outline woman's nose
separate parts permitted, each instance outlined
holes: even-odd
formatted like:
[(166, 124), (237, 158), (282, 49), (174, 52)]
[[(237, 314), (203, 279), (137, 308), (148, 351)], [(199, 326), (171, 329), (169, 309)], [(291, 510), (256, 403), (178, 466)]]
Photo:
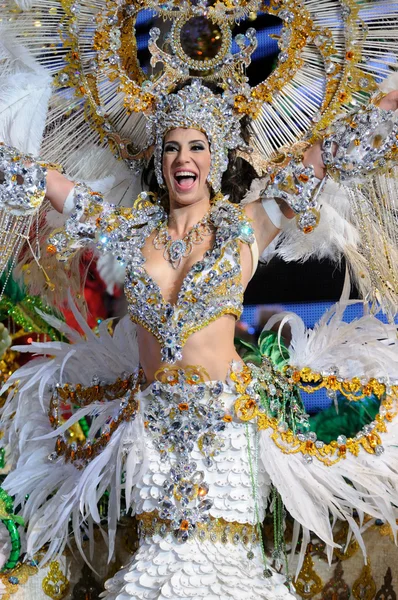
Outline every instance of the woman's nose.
[(180, 164), (183, 164), (189, 162), (190, 158), (189, 151), (189, 149), (183, 148), (181, 148), (178, 154), (177, 159)]

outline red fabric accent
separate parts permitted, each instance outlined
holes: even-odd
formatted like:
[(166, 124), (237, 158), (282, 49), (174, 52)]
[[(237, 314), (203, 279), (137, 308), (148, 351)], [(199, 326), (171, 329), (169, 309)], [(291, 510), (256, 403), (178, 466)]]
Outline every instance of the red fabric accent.
[[(106, 294), (106, 287), (99, 275), (96, 266), (96, 259), (92, 260), (92, 253), (86, 253), (83, 258), (81, 268), (82, 275), (87, 272), (84, 291), (84, 295), (87, 306), (87, 321), (90, 328), (94, 328), (98, 324), (98, 320), (102, 320), (108, 317), (107, 307), (105, 302)], [(67, 324), (81, 333), (82, 332), (75, 319), (71, 311), (66, 308), (62, 309)]]

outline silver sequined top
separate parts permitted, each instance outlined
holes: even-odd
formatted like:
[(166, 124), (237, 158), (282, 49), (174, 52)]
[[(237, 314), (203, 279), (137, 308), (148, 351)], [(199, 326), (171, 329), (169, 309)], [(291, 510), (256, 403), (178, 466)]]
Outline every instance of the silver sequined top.
[(212, 248), (191, 267), (184, 279), (175, 304), (165, 301), (158, 285), (147, 272), (144, 265), (145, 261), (142, 250), (147, 238), (166, 217), (162, 207), (149, 201), (148, 193), (141, 193), (132, 208), (120, 208), (104, 203), (100, 194), (94, 194), (84, 186), (78, 185), (75, 192), (75, 206), (63, 229), (54, 232), (49, 241), (57, 250), (59, 260), (66, 260), (84, 245), (94, 242), (101, 253), (112, 253), (126, 268), (125, 290), (131, 319), (152, 333), (160, 343), (162, 360), (172, 364), (181, 358), (183, 346), (190, 335), (226, 314), (234, 314), (237, 318), (242, 314), (243, 290), (241, 279), (240, 242), (252, 244), (254, 240), (253, 230), (242, 208), (223, 198), (214, 204), (211, 210), (210, 219), (215, 229), (215, 240)]

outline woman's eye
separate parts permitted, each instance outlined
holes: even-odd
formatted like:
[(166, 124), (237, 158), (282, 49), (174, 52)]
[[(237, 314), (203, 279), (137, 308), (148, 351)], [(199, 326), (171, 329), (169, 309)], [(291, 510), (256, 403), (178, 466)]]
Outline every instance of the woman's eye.
[(192, 146), (191, 149), (196, 151), (199, 150), (204, 150), (204, 146), (200, 144), (196, 144)]
[(171, 146), (171, 145), (169, 146), (165, 146), (164, 151), (167, 152), (172, 152), (177, 151), (177, 148), (175, 146)]

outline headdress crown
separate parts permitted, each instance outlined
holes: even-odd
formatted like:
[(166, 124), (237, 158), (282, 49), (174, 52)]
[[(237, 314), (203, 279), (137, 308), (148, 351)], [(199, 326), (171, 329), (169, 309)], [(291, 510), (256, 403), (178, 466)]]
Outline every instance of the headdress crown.
[(155, 113), (148, 119), (148, 130), (150, 142), (155, 145), (155, 172), (159, 184), (163, 185), (162, 167), (161, 163), (163, 140), (165, 134), (172, 129), (181, 127), (197, 129), (206, 133), (211, 149), (211, 166), (208, 180), (215, 192), (220, 191), (222, 175), (228, 167), (228, 150), (245, 145), (240, 133), (240, 116), (235, 113), (232, 103), (228, 95), (215, 94), (206, 86), (196, 79), (189, 85), (172, 94), (162, 96), (157, 104)]

